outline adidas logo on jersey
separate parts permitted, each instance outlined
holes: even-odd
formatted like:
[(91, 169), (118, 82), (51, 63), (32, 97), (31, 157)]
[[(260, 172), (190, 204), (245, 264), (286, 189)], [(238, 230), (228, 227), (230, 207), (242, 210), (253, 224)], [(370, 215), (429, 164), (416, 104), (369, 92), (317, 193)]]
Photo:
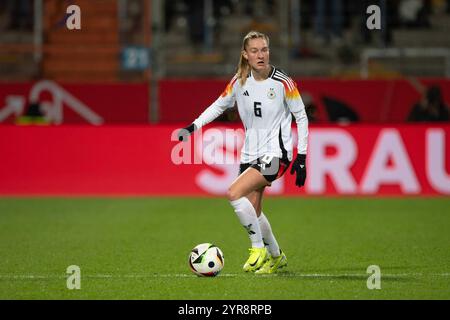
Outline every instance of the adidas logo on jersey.
[(249, 94), (247, 90), (246, 90), (243, 95), (245, 96), (249, 96)]

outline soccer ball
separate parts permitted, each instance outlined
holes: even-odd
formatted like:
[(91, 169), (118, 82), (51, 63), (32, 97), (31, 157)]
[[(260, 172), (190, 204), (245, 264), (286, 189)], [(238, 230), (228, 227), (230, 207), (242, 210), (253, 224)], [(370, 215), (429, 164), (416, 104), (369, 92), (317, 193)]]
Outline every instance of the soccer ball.
[(200, 276), (213, 277), (219, 274), (222, 269), (224, 265), (224, 257), (222, 251), (216, 246), (212, 244), (208, 243), (202, 243), (193, 248), (189, 255), (189, 265), (191, 269), (196, 275)]

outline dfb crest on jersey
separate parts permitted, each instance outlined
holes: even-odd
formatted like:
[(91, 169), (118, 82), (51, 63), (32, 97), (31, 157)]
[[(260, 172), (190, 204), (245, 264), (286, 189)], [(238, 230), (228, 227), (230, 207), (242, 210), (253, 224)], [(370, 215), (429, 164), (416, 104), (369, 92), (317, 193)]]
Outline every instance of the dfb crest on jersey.
[(274, 99), (276, 96), (274, 88), (270, 88), (267, 95), (269, 99)]

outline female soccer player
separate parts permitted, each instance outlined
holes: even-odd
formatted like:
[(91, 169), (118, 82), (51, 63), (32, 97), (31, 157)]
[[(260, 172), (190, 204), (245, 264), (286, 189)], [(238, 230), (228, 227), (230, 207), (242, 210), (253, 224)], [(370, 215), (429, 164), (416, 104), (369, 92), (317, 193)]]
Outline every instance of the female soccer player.
[(189, 126), (180, 130), (178, 137), (180, 141), (186, 140), (191, 133), (214, 120), (228, 108), (232, 108), (236, 101), (239, 114), (245, 128), (245, 141), (241, 153), (240, 174), (228, 189), (227, 196), (241, 223), (248, 233), (251, 242), (250, 255), (243, 267), (244, 271), (259, 274), (273, 273), (287, 265), (286, 255), (281, 251), (272, 231), (269, 221), (262, 211), (262, 199), (265, 188), (285, 173), (293, 158), (292, 151), (291, 112), (296, 119), (298, 134), (298, 154), (292, 165), (291, 174), (296, 173), (296, 184), (299, 188), (304, 185), (306, 177), (306, 167), (305, 163), (307, 147), (308, 123), (304, 105), (294, 81), (283, 72), (269, 64), (269, 38), (264, 34), (252, 30), (244, 38), (237, 72), (218, 99), (212, 104)]

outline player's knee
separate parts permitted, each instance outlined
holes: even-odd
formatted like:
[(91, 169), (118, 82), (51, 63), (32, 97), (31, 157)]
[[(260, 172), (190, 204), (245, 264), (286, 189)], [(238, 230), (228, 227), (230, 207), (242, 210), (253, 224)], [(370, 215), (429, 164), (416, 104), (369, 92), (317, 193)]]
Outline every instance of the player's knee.
[(227, 197), (229, 201), (233, 201), (237, 200), (243, 196), (233, 188), (229, 188), (227, 191)]

